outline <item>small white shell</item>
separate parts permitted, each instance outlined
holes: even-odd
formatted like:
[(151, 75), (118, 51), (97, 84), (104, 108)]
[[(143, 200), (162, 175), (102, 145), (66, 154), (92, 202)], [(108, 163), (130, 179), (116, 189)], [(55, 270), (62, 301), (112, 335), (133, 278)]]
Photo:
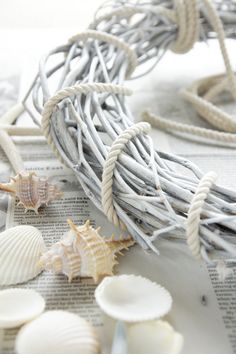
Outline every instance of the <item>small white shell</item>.
[(76, 354), (80, 353), (87, 354), (97, 354), (100, 352), (100, 348), (98, 340), (94, 330), (90, 324), (86, 320), (75, 314), (64, 311), (48, 311), (33, 321), (25, 325), (18, 334), (16, 339), (15, 350), (17, 354)]
[(128, 325), (127, 332), (128, 354), (178, 354), (181, 352), (183, 345), (183, 336), (175, 331), (167, 322), (159, 320), (150, 321)]
[(35, 318), (41, 314), (44, 310), (45, 306), (45, 302), (43, 298), (40, 294), (33, 290), (29, 289), (12, 288), (0, 291), (0, 328), (12, 328), (17, 327)]
[(160, 318), (169, 312), (172, 304), (172, 298), (168, 291), (159, 285), (141, 276), (129, 275), (120, 275), (122, 276), (106, 277), (96, 289), (95, 294), (96, 301), (103, 311), (109, 316), (115, 319), (127, 322), (132, 322), (145, 321)]
[(27, 281), (37, 276), (41, 271), (37, 264), (41, 255), (46, 249), (41, 233), (38, 229), (32, 226), (25, 226), (18, 226), (8, 229), (0, 234), (0, 285), (6, 285), (22, 283)]

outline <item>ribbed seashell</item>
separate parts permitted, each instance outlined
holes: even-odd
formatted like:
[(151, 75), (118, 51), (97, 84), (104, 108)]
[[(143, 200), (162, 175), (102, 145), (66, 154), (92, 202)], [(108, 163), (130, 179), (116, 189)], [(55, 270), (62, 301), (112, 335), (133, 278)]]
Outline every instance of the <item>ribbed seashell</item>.
[(45, 177), (39, 177), (33, 172), (25, 172), (17, 174), (15, 177), (11, 177), (11, 182), (4, 184), (0, 184), (0, 190), (11, 193), (11, 194), (16, 196), (19, 200), (18, 205), (23, 205), (26, 213), (29, 210), (34, 210), (37, 214), (39, 207), (44, 205), (48, 205), (49, 202), (59, 198), (63, 195), (58, 188), (54, 185), (48, 182), (48, 179)]
[(91, 325), (84, 319), (77, 315), (64, 311), (47, 311), (39, 317), (26, 325), (20, 330), (17, 336), (15, 346), (15, 350), (17, 354), (96, 354), (100, 353), (100, 345), (95, 331)]
[(98, 286), (95, 291), (95, 297), (98, 304), (107, 315), (117, 320), (128, 322), (138, 322), (151, 320), (159, 318), (167, 314), (170, 310), (172, 303), (172, 298), (168, 291), (158, 284), (153, 282), (146, 278), (140, 276), (130, 275), (119, 275), (121, 276), (106, 277)]
[(14, 328), (32, 320), (41, 314), (44, 310), (45, 306), (45, 302), (42, 296), (34, 290), (29, 289), (13, 288), (2, 290), (0, 292), (0, 328)]
[(175, 332), (172, 326), (168, 323), (164, 321), (160, 320), (155, 320), (153, 321), (148, 321), (131, 324), (127, 326), (127, 344), (128, 350), (126, 351), (130, 354), (179, 354), (183, 347), (183, 336), (177, 332)]
[(25, 282), (37, 276), (41, 271), (37, 264), (42, 253), (46, 251), (45, 244), (40, 231), (36, 228), (32, 226), (21, 225), (6, 230), (0, 234), (0, 285), (7, 285), (21, 283)]
[(90, 224), (89, 219), (83, 226), (75, 226), (72, 221), (68, 220), (70, 231), (66, 233), (60, 241), (53, 245), (49, 251), (42, 255), (39, 263), (42, 268), (47, 270), (51, 270), (57, 273), (62, 273), (68, 276), (70, 282), (74, 277), (93, 277), (95, 284), (103, 277), (106, 275), (113, 275), (113, 269), (116, 263), (116, 253), (120, 253), (120, 251), (129, 247), (134, 244), (133, 238), (121, 238), (117, 240), (112, 237), (106, 240), (101, 236), (99, 234), (99, 229), (94, 229)]

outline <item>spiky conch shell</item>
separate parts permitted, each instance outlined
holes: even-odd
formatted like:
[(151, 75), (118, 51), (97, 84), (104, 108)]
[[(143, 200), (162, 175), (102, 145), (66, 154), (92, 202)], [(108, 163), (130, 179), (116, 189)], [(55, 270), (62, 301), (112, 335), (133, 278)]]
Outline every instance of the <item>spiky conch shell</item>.
[(131, 237), (127, 238), (120, 238), (117, 240), (113, 237), (106, 239), (99, 235), (99, 229), (94, 229), (90, 224), (88, 219), (85, 224), (81, 226), (74, 225), (72, 221), (68, 220), (70, 231), (65, 234), (61, 240), (53, 245), (50, 250), (42, 255), (39, 264), (43, 269), (54, 271), (56, 273), (62, 273), (68, 276), (70, 282), (74, 277), (92, 277), (95, 283), (99, 282), (104, 276), (113, 275), (113, 269), (116, 264), (118, 264), (116, 260), (116, 253), (120, 253), (120, 250), (127, 249), (134, 244), (134, 240)]
[(0, 190), (7, 192), (17, 197), (19, 201), (18, 205), (23, 205), (26, 213), (29, 210), (34, 210), (37, 214), (39, 207), (44, 205), (48, 205), (48, 203), (56, 199), (58, 199), (62, 196), (62, 192), (54, 185), (48, 182), (48, 178), (42, 177), (37, 176), (35, 172), (23, 172), (18, 174), (14, 177), (12, 177), (10, 183), (0, 184)]

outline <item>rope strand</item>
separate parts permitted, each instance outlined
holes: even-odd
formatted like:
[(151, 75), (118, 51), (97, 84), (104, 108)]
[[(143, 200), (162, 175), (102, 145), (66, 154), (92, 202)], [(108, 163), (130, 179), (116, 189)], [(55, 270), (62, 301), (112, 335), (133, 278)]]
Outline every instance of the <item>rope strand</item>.
[(112, 144), (105, 162), (103, 170), (102, 179), (101, 193), (102, 205), (104, 212), (110, 222), (111, 221), (115, 226), (119, 226), (124, 229), (125, 227), (124, 223), (120, 221), (114, 207), (113, 200), (113, 188), (112, 190), (113, 182), (114, 172), (118, 158), (128, 142), (134, 137), (141, 133), (147, 134), (150, 130), (150, 125), (144, 122), (140, 122), (128, 128), (119, 135)]
[(190, 205), (186, 222), (186, 231), (187, 243), (191, 252), (195, 258), (199, 260), (201, 259), (199, 231), (202, 209), (205, 201), (208, 196), (210, 189), (218, 176), (213, 172), (209, 172), (204, 175), (200, 181), (196, 190), (193, 198)]

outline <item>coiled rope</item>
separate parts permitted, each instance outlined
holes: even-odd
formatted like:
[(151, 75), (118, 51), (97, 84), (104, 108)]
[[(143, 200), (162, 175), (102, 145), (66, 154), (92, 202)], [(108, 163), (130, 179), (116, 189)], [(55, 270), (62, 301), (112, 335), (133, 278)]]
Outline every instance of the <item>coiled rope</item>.
[[(210, 0), (202, 0), (207, 12), (211, 24), (217, 35), (226, 70), (226, 75), (211, 76), (198, 81), (189, 88), (181, 91), (182, 97), (193, 105), (197, 112), (207, 121), (212, 125), (221, 131), (220, 132), (209, 129), (202, 128), (186, 124), (179, 123), (174, 121), (170, 121), (146, 112), (143, 116), (145, 120), (149, 122), (154, 126), (164, 130), (185, 133), (219, 141), (227, 143), (236, 142), (235, 131), (236, 133), (236, 118), (224, 112), (218, 108), (210, 101), (225, 90), (230, 92), (234, 100), (236, 99), (236, 78), (230, 62), (229, 56), (225, 42), (224, 29), (218, 13)], [(197, 38), (198, 31), (196, 23), (199, 23), (199, 12), (196, 0), (177, 1), (176, 9), (177, 13), (176, 19), (180, 33), (178, 37), (185, 38), (186, 45), (181, 46), (181, 40), (177, 39), (178, 46), (174, 45), (174, 51), (181, 52), (182, 48), (187, 51), (192, 48)]]

